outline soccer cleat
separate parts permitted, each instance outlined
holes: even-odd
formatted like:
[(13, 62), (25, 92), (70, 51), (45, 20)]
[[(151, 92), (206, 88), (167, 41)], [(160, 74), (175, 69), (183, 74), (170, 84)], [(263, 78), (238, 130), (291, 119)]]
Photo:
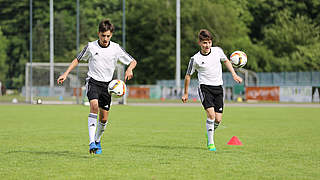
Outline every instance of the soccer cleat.
[(208, 135), (206, 133), (207, 145), (207, 149), (208, 147), (209, 151), (216, 151), (216, 148), (214, 144), (208, 144), (209, 143), (208, 139)]
[(208, 147), (209, 151), (216, 151), (216, 148), (214, 144), (210, 144), (206, 147)]
[(97, 146), (97, 150), (96, 150), (95, 154), (102, 154), (102, 151), (101, 142), (95, 142), (96, 146)]
[(93, 142), (89, 144), (89, 153), (92, 154), (96, 153), (96, 152), (98, 148), (95, 143), (96, 142)]

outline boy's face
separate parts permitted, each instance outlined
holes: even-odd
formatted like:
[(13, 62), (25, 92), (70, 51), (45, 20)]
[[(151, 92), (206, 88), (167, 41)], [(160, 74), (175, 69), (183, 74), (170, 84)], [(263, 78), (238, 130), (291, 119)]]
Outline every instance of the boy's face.
[(98, 32), (99, 40), (100, 40), (100, 44), (105, 47), (107, 47), (112, 36), (112, 32), (108, 30), (109, 31), (102, 32)]
[(201, 40), (203, 41), (199, 41), (198, 43), (201, 48), (201, 52), (205, 54), (208, 54), (210, 51), (212, 44), (212, 40)]

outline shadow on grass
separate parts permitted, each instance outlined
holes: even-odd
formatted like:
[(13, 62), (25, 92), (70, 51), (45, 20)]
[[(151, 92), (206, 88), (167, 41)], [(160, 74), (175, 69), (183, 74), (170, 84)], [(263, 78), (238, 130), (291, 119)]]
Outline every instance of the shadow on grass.
[(70, 151), (40, 151), (24, 150), (18, 150), (16, 151), (8, 151), (7, 154), (11, 154), (22, 153), (32, 154), (42, 156), (40, 155), (53, 156), (68, 157), (77, 158), (83, 158), (87, 159), (88, 158), (92, 158), (91, 156), (85, 155), (80, 155)]
[(217, 151), (216, 152), (208, 151), (209, 150), (205, 147), (186, 146), (178, 146), (160, 145), (141, 145), (133, 144), (129, 146), (140, 148), (154, 149), (171, 150), (200, 150), (206, 152), (222, 154), (236, 154), (234, 153), (241, 154), (246, 154), (246, 152), (241, 148), (232, 148), (220, 147), (222, 148), (217, 147)]
[(177, 146), (161, 145), (141, 145), (134, 144), (130, 145), (133, 147), (144, 148), (149, 148), (164, 149), (170, 150), (181, 149), (189, 149), (202, 150), (206, 150), (206, 148), (198, 147), (182, 146)]

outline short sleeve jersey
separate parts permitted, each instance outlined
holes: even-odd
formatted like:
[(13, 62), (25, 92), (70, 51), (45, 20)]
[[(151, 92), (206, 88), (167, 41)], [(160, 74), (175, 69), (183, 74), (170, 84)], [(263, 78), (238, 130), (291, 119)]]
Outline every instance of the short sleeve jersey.
[(200, 51), (193, 56), (191, 58), (188, 66), (187, 73), (188, 75), (192, 75), (195, 71), (195, 69), (198, 73), (198, 78), (199, 84), (202, 84), (216, 86), (223, 85), (222, 74), (222, 67), (221, 62), (228, 60), (222, 49), (219, 47), (211, 47), (211, 51), (207, 54), (203, 55)]
[(123, 64), (127, 65), (134, 60), (120, 45), (114, 42), (110, 41), (108, 46), (106, 47), (102, 47), (98, 42), (98, 40), (95, 41), (91, 42), (90, 41), (87, 45), (78, 55), (77, 57), (78, 61), (88, 61), (89, 70), (87, 74), (90, 77), (98, 81), (107, 82), (112, 80), (113, 74), (115, 70), (116, 66), (119, 60)]

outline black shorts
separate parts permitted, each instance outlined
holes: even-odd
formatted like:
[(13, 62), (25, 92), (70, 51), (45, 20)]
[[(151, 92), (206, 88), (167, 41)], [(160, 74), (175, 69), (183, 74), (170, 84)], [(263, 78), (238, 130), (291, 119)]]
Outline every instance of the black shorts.
[(103, 109), (108, 111), (110, 108), (111, 99), (111, 95), (108, 92), (108, 88), (109, 82), (105, 82), (97, 81), (92, 78), (87, 78), (86, 89), (88, 100), (90, 101), (94, 99), (97, 99), (98, 101), (99, 107)]
[(215, 86), (200, 84), (200, 88), (199, 86), (198, 91), (200, 98), (200, 99), (205, 110), (211, 107), (214, 107), (214, 111), (219, 113), (223, 113), (223, 108), (224, 104), (223, 99), (223, 87), (221, 86)]

